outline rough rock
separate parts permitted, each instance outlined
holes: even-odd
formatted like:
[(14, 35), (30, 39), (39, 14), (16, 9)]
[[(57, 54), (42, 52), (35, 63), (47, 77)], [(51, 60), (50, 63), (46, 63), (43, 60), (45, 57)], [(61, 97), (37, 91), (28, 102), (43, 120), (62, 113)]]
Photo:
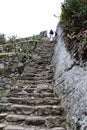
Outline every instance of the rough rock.
[(58, 42), (55, 48), (55, 51), (53, 59), (53, 63), (55, 66), (54, 73), (55, 71), (55, 89), (57, 88), (58, 92), (57, 90), (56, 94), (61, 96), (62, 98), (62, 102), (64, 106), (67, 110), (67, 121), (69, 125), (68, 125), (67, 129), (70, 130), (86, 130), (87, 128), (87, 69), (76, 64), (74, 59), (71, 59), (71, 56), (67, 50), (65, 46), (64, 41), (62, 35), (62, 30), (59, 26), (58, 31), (58, 33), (59, 37)]
[[(46, 35), (44, 33), (46, 32), (43, 32), (44, 37), (39, 42), (35, 41), (31, 41), (31, 42), (27, 41), (27, 39), (23, 39), (23, 42), (16, 44), (15, 42), (11, 48), (8, 47), (8, 49), (16, 51), (21, 48), (22, 49), (26, 49), (26, 47), (29, 47), (29, 52), (33, 54), (30, 57), (27, 51), (25, 57), (28, 59), (24, 63), (22, 59), (23, 53), (19, 55), (12, 55), (2, 58), (3, 63), (7, 63), (5, 64), (9, 71), (5, 73), (4, 74), (1, 79), (1, 81), (5, 81), (5, 85), (2, 85), (5, 87), (0, 87), (4, 89), (3, 94), (3, 96), (0, 105), (0, 123), (1, 129), (6, 130), (65, 130), (66, 126), (66, 113), (61, 103), (61, 100), (59, 96), (57, 97), (54, 92), (53, 67), (51, 63), (55, 42), (51, 43), (50, 42), (47, 38), (45, 38)], [(11, 81), (7, 82), (7, 80), (8, 79)], [(16, 46), (18, 48), (14, 50)], [(21, 68), (21, 74), (19, 71)], [(6, 79), (2, 80), (4, 77)]]

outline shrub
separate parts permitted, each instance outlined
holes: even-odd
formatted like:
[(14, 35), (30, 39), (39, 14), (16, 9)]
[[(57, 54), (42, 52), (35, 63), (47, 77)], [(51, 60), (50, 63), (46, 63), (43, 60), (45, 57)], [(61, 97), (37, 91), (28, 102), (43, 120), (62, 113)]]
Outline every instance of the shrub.
[(4, 34), (0, 34), (0, 44), (6, 43), (6, 39)]
[(37, 35), (33, 35), (32, 38), (33, 41), (40, 40), (39, 36)]
[(73, 33), (73, 32), (77, 34), (82, 30), (87, 29), (87, 18), (86, 20), (87, 16), (87, 0), (66, 0), (62, 5), (62, 10), (60, 23), (62, 26), (66, 35), (67, 33), (69, 34)]
[(11, 35), (9, 36), (8, 37), (8, 42), (11, 42), (12, 43), (16, 41), (17, 35)]
[(87, 51), (87, 49), (84, 48), (87, 48), (87, 0), (65, 0), (64, 4), (63, 2), (62, 5), (62, 10), (60, 18), (60, 23), (58, 23), (62, 26), (64, 33), (64, 35), (67, 41), (66, 44), (67, 42), (67, 47), (69, 51), (72, 51), (73, 47), (75, 50), (77, 54), (78, 52), (77, 56), (80, 52), (81, 54), (80, 56), (83, 55), (84, 58), (84, 55), (83, 54), (86, 54), (87, 54), (87, 53), (83, 53), (85, 52), (84, 51), (86, 52)]

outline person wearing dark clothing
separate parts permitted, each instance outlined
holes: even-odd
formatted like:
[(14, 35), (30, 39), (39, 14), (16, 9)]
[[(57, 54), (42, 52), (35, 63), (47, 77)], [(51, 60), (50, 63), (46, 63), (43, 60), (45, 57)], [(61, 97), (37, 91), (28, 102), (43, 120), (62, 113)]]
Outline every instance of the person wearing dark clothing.
[(57, 37), (57, 32), (55, 32), (55, 37)]
[(51, 29), (49, 33), (50, 34), (52, 34), (53, 36), (54, 33), (52, 29)]
[(50, 35), (50, 40), (52, 43), (53, 39), (53, 35), (54, 33), (52, 29), (51, 29), (49, 33)]

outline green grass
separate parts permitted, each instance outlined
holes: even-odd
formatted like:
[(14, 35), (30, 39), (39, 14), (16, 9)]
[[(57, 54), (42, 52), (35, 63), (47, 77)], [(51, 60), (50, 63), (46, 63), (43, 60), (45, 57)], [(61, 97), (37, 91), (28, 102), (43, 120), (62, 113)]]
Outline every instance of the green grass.
[(29, 43), (27, 42), (31, 43), (35, 42), (39, 42), (39, 40), (28, 40), (24, 42), (22, 42), (10, 43), (0, 44), (0, 47), (11, 46), (18, 44)]
[(0, 53), (0, 56), (4, 56), (15, 55), (23, 55), (32, 56), (32, 54), (31, 53), (27, 54), (29, 53), (17, 52), (10, 52), (6, 53)]
[(11, 53), (0, 53), (0, 56), (7, 56)]

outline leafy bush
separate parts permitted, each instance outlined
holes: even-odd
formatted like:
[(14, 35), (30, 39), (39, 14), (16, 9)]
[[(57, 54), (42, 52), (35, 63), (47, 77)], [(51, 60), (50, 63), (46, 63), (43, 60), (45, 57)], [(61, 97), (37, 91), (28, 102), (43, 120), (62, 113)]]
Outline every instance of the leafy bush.
[(78, 52), (77, 56), (80, 52), (80, 56), (85, 57), (83, 56), (87, 54), (87, 53), (84, 52), (87, 52), (87, 48), (86, 50), (87, 46), (87, 0), (65, 0), (64, 4), (63, 2), (62, 5), (62, 10), (60, 18), (60, 23), (58, 23), (62, 26), (64, 33), (64, 35), (67, 41), (66, 44), (67, 42), (67, 47), (69, 51), (72, 51), (74, 48), (77, 54)]
[(33, 35), (32, 38), (33, 41), (40, 40), (39, 36), (37, 35)]
[(82, 30), (87, 29), (87, 0), (66, 0), (66, 3), (65, 1), (63, 5), (62, 3), (62, 10), (60, 23), (63, 27), (64, 31), (67, 35), (68, 32), (69, 34), (73, 33), (73, 32), (77, 34)]
[(8, 37), (8, 42), (12, 42), (11, 43), (15, 42), (15, 41), (17, 37), (17, 35), (11, 35), (9, 36)]
[(29, 46), (26, 44), (22, 44), (21, 47), (22, 48), (22, 52), (27, 53), (28, 55), (29, 51)]
[(6, 39), (4, 34), (0, 34), (0, 44), (6, 43)]

